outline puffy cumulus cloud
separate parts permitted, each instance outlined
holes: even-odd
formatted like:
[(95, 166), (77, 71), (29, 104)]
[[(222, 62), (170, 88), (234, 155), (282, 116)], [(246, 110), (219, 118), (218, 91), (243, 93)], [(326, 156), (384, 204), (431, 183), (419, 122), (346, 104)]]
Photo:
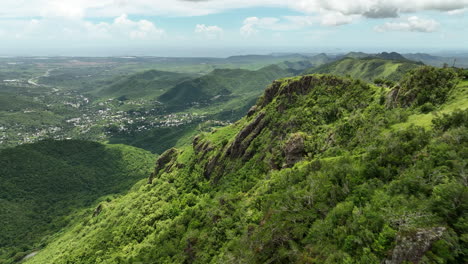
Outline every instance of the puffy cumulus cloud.
[(327, 26), (338, 26), (348, 24), (359, 18), (359, 16), (357, 15), (345, 15), (339, 12), (328, 12), (324, 14), (323, 14), (320, 19), (321, 20), (321, 24)]
[(274, 0), (98, 0), (30, 0), (26, 1), (12, 0), (2, 0), (2, 9), (0, 13), (0, 17), (27, 17), (36, 16), (49, 17), (60, 16), (73, 18), (90, 17), (114, 17), (124, 13), (132, 15), (158, 15), (181, 16), (191, 16), (211, 14), (233, 9), (256, 7), (272, 7), (287, 8), (308, 14), (313, 14), (323, 12), (338, 12), (344, 15), (359, 15), (370, 18), (393, 18), (402, 13), (407, 13), (430, 10), (441, 11), (453, 11), (468, 7), (468, 0), (352, 0), (298, 0), (294, 1)]
[(298, 30), (310, 26), (314, 24), (318, 21), (318, 17), (308, 16), (284, 16), (280, 18), (272, 17), (265, 17), (261, 18), (257, 17), (248, 17), (243, 21), (243, 25), (240, 29), (240, 34), (244, 36), (251, 36), (256, 34), (260, 32), (260, 30), (285, 31)]
[(388, 22), (382, 25), (374, 27), (377, 32), (396, 31), (404, 31), (423, 32), (427, 33), (436, 31), (439, 28), (440, 24), (436, 21), (432, 19), (426, 19), (420, 18), (416, 16), (412, 16), (403, 21), (397, 22)]
[(208, 39), (219, 39), (222, 37), (223, 33), (223, 29), (219, 27), (214, 25), (212, 26), (208, 26), (204, 24), (197, 24), (195, 27), (195, 28), (194, 32), (203, 36)]
[[(114, 19), (113, 23), (107, 25), (112, 33), (117, 34), (121, 33), (125, 34), (132, 39), (141, 39), (156, 38), (160, 38), (164, 34), (164, 30), (158, 28), (151, 22), (147, 20), (142, 20), (136, 21), (130, 20), (126, 14), (124, 14)], [(106, 24), (101, 23), (101, 27)]]
[(413, 0), (409, 1), (405, 0), (355, 0), (351, 1), (345, 0), (300, 0), (291, 4), (291, 7), (295, 9), (313, 13), (322, 10), (333, 12), (338, 12), (344, 15), (361, 15), (368, 18), (391, 18), (398, 17), (400, 13), (408, 13), (431, 10), (436, 11), (448, 11), (462, 9), (468, 6), (468, 0)]
[(243, 25), (240, 29), (240, 31), (241, 35), (246, 36), (251, 36), (256, 34), (259, 32), (258, 28), (266, 29), (270, 29), (274, 28), (277, 24), (279, 20), (278, 18), (267, 17), (263, 18), (253, 17), (249, 17), (244, 20)]
[(150, 21), (146, 20), (138, 20), (136, 21), (129, 19), (127, 15), (123, 14), (114, 19), (111, 23), (103, 22), (94, 23), (87, 21), (74, 19), (70, 20), (59, 18), (38, 19), (24, 20), (0, 20), (0, 27), (5, 29), (5, 32), (9, 35), (21, 39), (28, 39), (43, 40), (47, 39), (64, 40), (62, 41), (89, 39), (93, 40), (98, 39), (107, 39), (119, 41), (132, 40), (152, 40), (159, 39), (164, 36), (165, 32)]
[(452, 15), (461, 15), (467, 12), (468, 12), (468, 8), (462, 8), (464, 9), (459, 9), (448, 11), (447, 10), (447, 14)]

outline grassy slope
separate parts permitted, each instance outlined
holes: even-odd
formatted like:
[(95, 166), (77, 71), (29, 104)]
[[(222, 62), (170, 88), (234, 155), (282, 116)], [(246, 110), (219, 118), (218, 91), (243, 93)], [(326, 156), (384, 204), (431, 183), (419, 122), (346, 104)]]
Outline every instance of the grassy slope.
[(336, 74), (334, 75), (345, 76), (349, 75), (354, 78), (358, 78), (367, 81), (372, 81), (378, 78), (388, 79), (394, 81), (399, 80), (404, 74), (410, 70), (422, 66), (414, 62), (389, 60), (377, 58), (351, 58), (347, 57), (337, 61), (304, 71), (304, 74), (321, 73)]
[[(259, 103), (256, 113), (239, 121), (231, 126), (198, 136), (193, 145), (183, 147), (157, 171), (152, 185), (144, 185), (115, 201), (102, 203), (104, 210), (98, 218), (86, 216), (82, 222), (69, 228), (60, 237), (27, 263), (279, 263), (379, 263), (392, 257), (392, 252), (407, 252), (403, 259), (415, 258), (430, 263), (464, 263), (468, 254), (462, 234), (466, 232), (467, 187), (463, 172), (466, 168), (467, 128), (463, 122), (446, 121), (445, 128), (433, 127), (426, 129), (415, 127), (394, 131), (391, 126), (407, 121), (402, 113), (417, 113), (417, 107), (403, 108), (387, 108), (381, 99), (387, 92), (361, 82), (327, 76), (307, 76), (280, 80), (269, 87)], [(431, 248), (423, 249), (417, 245), (408, 250), (400, 239), (410, 240), (432, 233)], [(288, 167), (288, 149), (302, 160)], [(466, 90), (459, 86), (452, 92), (466, 97)], [(442, 230), (439, 236), (434, 230)], [(385, 130), (391, 131), (382, 137)]]
[(459, 109), (463, 110), (468, 108), (468, 81), (465, 80), (460, 82), (455, 90), (453, 90), (449, 96), (448, 101), (437, 109), (429, 113), (416, 113), (409, 116), (407, 122), (397, 124), (392, 127), (395, 129), (403, 129), (413, 125), (421, 126), (426, 128), (430, 128), (433, 119), (441, 115), (446, 114), (452, 113), (454, 110)]
[(72, 214), (78, 209), (91, 206), (100, 196), (123, 193), (139, 180), (147, 176), (153, 163), (154, 156), (146, 151), (123, 145), (105, 145), (97, 143), (82, 141), (44, 141), (33, 144), (28, 144), (0, 151), (0, 224), (2, 228), (0, 235), (0, 263), (9, 263), (8, 259), (17, 260), (33, 249), (40, 246), (47, 241), (47, 236), (53, 234), (68, 223)]

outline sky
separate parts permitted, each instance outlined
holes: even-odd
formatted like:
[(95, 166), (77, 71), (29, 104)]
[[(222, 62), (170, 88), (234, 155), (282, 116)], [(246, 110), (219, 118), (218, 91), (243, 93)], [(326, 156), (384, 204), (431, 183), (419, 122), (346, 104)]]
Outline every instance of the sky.
[(294, 52), (313, 53), (320, 52), (337, 53), (351, 51), (377, 52), (382, 51), (417, 52), (468, 51), (468, 0), (0, 0), (0, 56), (117, 56), (121, 55), (152, 56), (202, 56), (219, 57), (243, 54), (267, 54), (273, 52)]

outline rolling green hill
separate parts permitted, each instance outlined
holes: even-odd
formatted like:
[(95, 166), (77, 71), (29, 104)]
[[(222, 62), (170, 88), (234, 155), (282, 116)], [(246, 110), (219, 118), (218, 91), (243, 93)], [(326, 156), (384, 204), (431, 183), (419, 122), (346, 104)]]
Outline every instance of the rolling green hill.
[(143, 150), (123, 145), (105, 145), (91, 142), (70, 140), (66, 141), (55, 141), (49, 140), (0, 150), (0, 263), (9, 263), (20, 260), (27, 254), (44, 245), (50, 238), (54, 234), (74, 219), (74, 215), (85, 207), (93, 206), (98, 198), (106, 196), (108, 200), (114, 199), (112, 195), (124, 193), (139, 180), (148, 176), (155, 156)]
[(117, 98), (125, 98), (132, 99), (146, 97), (157, 97), (175, 85), (183, 81), (190, 79), (192, 75), (179, 73), (153, 70), (143, 72), (134, 74), (117, 81), (112, 84), (94, 92), (95, 95), (106, 98), (112, 97)]
[[(92, 208), (83, 214), (83, 220), (67, 229), (26, 263), (330, 263), (467, 263), (468, 189), (466, 178), (468, 143), (468, 120), (466, 80), (461, 80), (453, 69), (438, 69), (424, 67), (408, 72), (400, 86), (391, 88), (377, 87), (358, 80), (327, 75), (309, 75), (277, 80), (265, 90), (264, 94), (247, 116), (230, 126), (196, 136), (191, 145), (166, 151), (158, 160), (153, 174), (126, 195), (111, 201), (102, 201), (100, 215), (94, 218)], [(408, 116), (423, 113), (435, 115), (429, 126), (417, 124), (402, 127), (397, 126), (409, 122)], [(437, 98), (426, 96), (432, 92), (438, 94)], [(397, 96), (401, 90), (405, 96)], [(456, 104), (459, 109), (450, 107)]]
[[(375, 79), (387, 79), (393, 81), (397, 81), (406, 73), (412, 69), (422, 66), (423, 64), (406, 60), (390, 60), (377, 57), (354, 58), (348, 57), (343, 58), (343, 59), (314, 68), (309, 69), (303, 72), (303, 74), (324, 73), (342, 76), (346, 76), (348, 75), (354, 78), (358, 78), (367, 81), (372, 81)], [(386, 56), (383, 57), (395, 57), (390, 54)]]
[(191, 80), (183, 82), (175, 86), (160, 96), (158, 100), (171, 107), (185, 108), (192, 105), (201, 104), (207, 104), (219, 101), (226, 101), (236, 96), (249, 94), (255, 96), (260, 95), (266, 85), (275, 79), (293, 75), (288, 71), (283, 69), (276, 65), (272, 65), (260, 69), (256, 71), (252, 71), (240, 69), (217, 69), (207, 75)]

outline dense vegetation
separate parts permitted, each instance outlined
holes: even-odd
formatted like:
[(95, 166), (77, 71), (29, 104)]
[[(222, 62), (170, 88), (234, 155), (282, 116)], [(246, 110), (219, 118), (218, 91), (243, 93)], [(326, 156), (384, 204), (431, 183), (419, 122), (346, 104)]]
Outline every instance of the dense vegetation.
[(304, 74), (332, 74), (342, 76), (349, 76), (367, 81), (372, 81), (379, 78), (394, 81), (398, 81), (409, 71), (423, 65), (423, 64), (404, 59), (399, 59), (395, 60), (394, 58), (398, 58), (402, 55), (393, 55), (388, 53), (386, 54), (381, 54), (378, 56), (373, 56), (361, 58), (360, 55), (353, 55), (359, 58), (348, 57), (304, 71)]
[[(83, 221), (68, 227), (61, 235), (27, 263), (401, 263), (464, 263), (468, 262), (467, 219), (468, 184), (466, 174), (468, 143), (466, 121), (468, 117), (468, 85), (449, 69), (426, 69), (408, 73), (400, 85), (391, 89), (371, 85), (358, 80), (327, 75), (309, 75), (275, 81), (244, 118), (230, 126), (196, 136), (191, 145), (166, 151), (159, 159), (153, 174), (125, 196), (100, 203), (101, 213), (93, 218), (91, 209), (83, 213)], [(426, 96), (434, 87), (425, 81), (432, 79), (426, 73), (448, 77), (439, 81), (442, 95), (431, 109), (423, 111), (418, 104), (434, 99)], [(395, 89), (411, 88), (414, 83), (415, 95), (409, 104), (393, 104)], [(429, 125), (413, 118), (422, 114), (432, 115)]]
[[(107, 145), (91, 142), (70, 140), (66, 141), (56, 141), (49, 140), (36, 143), (0, 150), (0, 263), (9, 263), (22, 259), (27, 253), (43, 246), (53, 234), (69, 223), (73, 215), (83, 208), (93, 206), (96, 199), (125, 192), (139, 180), (148, 176), (153, 163), (154, 156), (146, 151), (123, 145)], [(111, 201), (112, 196), (106, 198)]]

